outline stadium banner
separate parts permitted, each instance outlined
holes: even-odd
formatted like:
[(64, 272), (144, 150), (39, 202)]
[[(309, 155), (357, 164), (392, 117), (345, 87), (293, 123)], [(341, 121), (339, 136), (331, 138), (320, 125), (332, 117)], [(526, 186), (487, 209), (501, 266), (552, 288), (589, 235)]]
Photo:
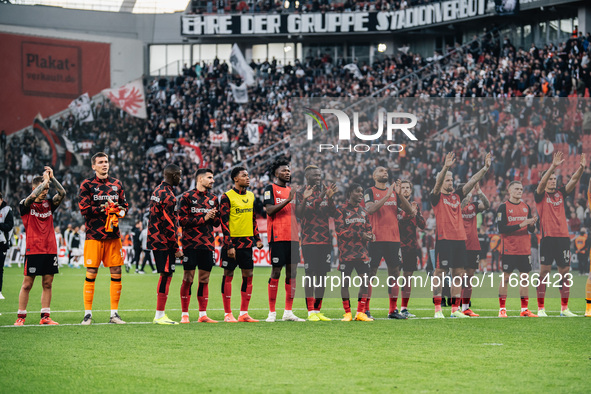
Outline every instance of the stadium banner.
[(34, 135), (39, 147), (39, 159), (50, 163), (52, 168), (56, 170), (61, 170), (68, 168), (78, 167), (82, 165), (82, 160), (75, 150), (74, 146), (70, 140), (66, 137), (53, 131), (46, 123), (38, 113), (34, 120), (33, 129)]
[(92, 122), (94, 121), (94, 118), (91, 106), (90, 98), (87, 92), (70, 103), (69, 107), (72, 112), (76, 117), (79, 123)]
[[(254, 76), (254, 72), (250, 66), (246, 61), (240, 49), (237, 44), (234, 44), (231, 51), (230, 60), (232, 70), (237, 72), (244, 80), (244, 84), (240, 86), (246, 85), (251, 86), (255, 84)], [(248, 100), (248, 96), (246, 94), (246, 100)]]
[[(307, 286), (325, 286), (325, 297), (340, 297), (343, 284), (350, 287), (352, 298), (369, 283), (373, 288), (373, 298), (388, 298), (395, 290), (397, 298), (410, 285), (413, 297), (430, 299), (439, 287), (448, 298), (454, 289), (471, 288), (475, 298), (498, 298), (504, 269), (511, 274), (506, 285), (509, 297), (519, 298), (520, 286), (528, 287), (532, 299), (540, 282), (546, 286), (546, 298), (559, 298), (566, 287), (573, 286), (572, 273), (561, 277), (555, 269), (547, 275), (539, 272), (549, 259), (574, 264), (568, 243), (549, 252), (538, 248), (540, 230), (571, 240), (578, 236), (583, 225), (574, 211), (576, 205), (585, 200), (589, 175), (585, 180), (584, 171), (588, 164), (585, 155), (591, 143), (591, 98), (539, 98), (529, 95), (525, 97), (460, 97), (438, 98), (429, 97), (295, 98), (292, 103), (289, 156), (291, 164), (290, 187), (296, 188), (296, 207), (302, 207), (292, 232), (299, 233), (300, 248), (292, 248), (292, 261), (303, 261), (305, 266), (337, 267), (323, 276), (300, 273), (297, 279), (299, 297)], [(417, 272), (410, 277), (390, 276), (387, 265), (400, 266), (405, 270)], [(450, 277), (449, 266), (473, 269), (473, 273)], [(549, 167), (553, 171), (542, 188), (544, 194), (535, 194)], [(499, 235), (500, 226), (520, 228)], [(446, 273), (442, 276), (426, 276), (424, 271), (433, 274), (437, 268)], [(399, 243), (395, 250), (385, 249), (384, 243)], [(574, 286), (569, 293), (583, 294), (585, 290)], [(527, 277), (520, 276), (520, 269), (530, 273)], [(521, 256), (512, 261), (506, 255)], [(441, 172), (441, 184), (435, 184)]]
[(5, 130), (8, 135), (28, 126), (38, 112), (48, 116), (68, 108), (71, 101), (86, 92), (91, 96), (110, 86), (110, 44), (92, 42), (45, 38), (41, 37), (0, 33), (0, 47), (3, 53), (10, 53), (14, 56), (3, 56), (0, 60), (0, 71), (3, 76), (3, 92), (0, 96), (0, 106), (6, 114), (12, 115), (0, 118), (0, 130)]
[(439, 24), (446, 24), (465, 19), (495, 14), (494, 3), (488, 4), (488, 0), (449, 0), (430, 4), (411, 7), (402, 10), (383, 12), (345, 12), (272, 14), (268, 15), (263, 14), (255, 15), (244, 14), (226, 15), (221, 14), (213, 15), (181, 15), (181, 35), (189, 37), (210, 36), (237, 36), (290, 35), (294, 34), (303, 35), (353, 33), (386, 33)]
[(232, 93), (234, 100), (234, 102), (241, 104), (248, 103), (248, 93), (247, 88), (245, 83), (244, 83), (239, 86), (236, 85), (232, 83), (229, 83)]
[(110, 89), (103, 89), (101, 92), (105, 97), (109, 99), (119, 108), (131, 115), (142, 119), (146, 119), (147, 115), (145, 97), (145, 93), (142, 79), (137, 79), (118, 88)]

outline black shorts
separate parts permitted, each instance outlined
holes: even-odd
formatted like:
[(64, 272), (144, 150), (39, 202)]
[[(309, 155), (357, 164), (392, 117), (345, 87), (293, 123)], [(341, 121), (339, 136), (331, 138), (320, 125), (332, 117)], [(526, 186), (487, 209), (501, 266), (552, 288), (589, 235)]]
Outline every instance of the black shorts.
[(235, 258), (233, 259), (228, 257), (227, 249), (223, 248), (221, 254), (221, 264), (222, 268), (233, 271), (238, 267), (242, 269), (254, 269), (253, 258), (253, 251), (252, 247), (248, 248), (235, 249)]
[(53, 275), (58, 273), (58, 266), (57, 255), (53, 254), (38, 254), (34, 255), (25, 255), (24, 276), (32, 276)]
[(306, 275), (325, 275), (331, 271), (331, 252), (332, 248), (331, 245), (325, 244), (313, 244), (309, 245), (302, 245), (302, 250)]
[(203, 271), (211, 272), (212, 268), (215, 264), (215, 251), (210, 250), (206, 249), (183, 249), (184, 256), (183, 261), (183, 267), (184, 271), (193, 271), (197, 268)]
[(175, 263), (176, 259), (174, 250), (152, 250), (153, 254), (155, 263), (156, 264), (157, 272), (161, 274), (166, 273), (171, 274), (175, 272)]
[(417, 261), (421, 252), (419, 249), (412, 248), (406, 249), (408, 248), (401, 248), (402, 263), (402, 267), (404, 272), (413, 272), (417, 270)]
[(464, 268), (466, 265), (467, 257), (465, 240), (437, 240), (435, 251), (436, 257), (435, 268), (441, 269), (456, 268)]
[(352, 273), (353, 270), (356, 270), (357, 276), (370, 275), (370, 261), (364, 261), (360, 259), (356, 259), (351, 261), (339, 261), (339, 271), (345, 273)]
[(377, 270), (382, 258), (384, 258), (386, 265), (390, 268), (399, 268), (401, 264), (400, 247), (400, 242), (392, 242), (382, 241), (380, 242), (371, 242), (368, 249), (369, 253), (370, 261), (370, 266), (373, 271)]
[(463, 267), (466, 269), (478, 269), (480, 260), (481, 251), (471, 250), (467, 250), (466, 253), (467, 257), (465, 266)]
[(295, 256), (299, 255), (299, 243), (291, 241), (277, 241), (275, 242), (270, 242), (269, 245), (272, 266), (277, 267), (283, 267), (291, 263), (292, 259), (292, 254)]
[(502, 255), (501, 259), (503, 272), (512, 273), (516, 269), (521, 273), (528, 273), (532, 270), (531, 263), (531, 255)]
[(570, 239), (567, 237), (545, 237), (541, 239), (540, 246), (540, 265), (551, 265), (555, 260), (558, 267), (565, 267), (570, 266), (571, 253), (570, 248)]

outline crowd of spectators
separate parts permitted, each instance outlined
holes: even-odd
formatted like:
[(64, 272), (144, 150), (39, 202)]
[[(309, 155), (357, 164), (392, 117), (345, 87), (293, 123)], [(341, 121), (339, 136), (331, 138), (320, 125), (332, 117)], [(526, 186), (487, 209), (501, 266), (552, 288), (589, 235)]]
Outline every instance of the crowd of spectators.
[[(51, 127), (71, 140), (85, 165), (56, 169), (56, 174), (66, 188), (68, 196), (55, 218), (60, 225), (83, 223), (77, 207), (78, 188), (83, 178), (91, 176), (89, 154), (104, 150), (111, 158), (111, 174), (123, 180), (130, 205), (129, 222), (142, 218), (146, 213), (151, 192), (160, 183), (163, 166), (171, 161), (181, 165), (184, 177), (178, 191), (193, 187), (193, 174), (200, 165), (210, 167), (218, 174), (271, 147), (263, 156), (248, 162), (252, 175), (252, 189), (260, 198), (264, 186), (270, 181), (266, 166), (255, 165), (281, 152), (289, 157), (289, 130), (295, 98), (328, 98), (353, 100), (373, 95), (409, 99), (445, 98), (462, 101), (477, 97), (487, 97), (493, 104), (466, 111), (455, 111), (440, 104), (417, 129), (419, 142), (407, 144), (406, 154), (392, 156), (387, 163), (395, 175), (412, 179), (426, 217), (430, 208), (427, 197), (444, 152), (455, 151), (459, 160), (454, 169), (458, 182), (463, 181), (478, 169), (486, 152), (493, 151), (495, 160), (486, 180), (496, 183), (498, 192), (492, 199), (494, 209), (503, 199), (504, 185), (520, 176), (528, 187), (539, 180), (538, 164), (549, 163), (549, 145), (567, 143), (570, 155), (582, 152), (582, 136), (591, 133), (591, 102), (579, 100), (575, 111), (568, 114), (551, 103), (534, 112), (528, 103), (506, 111), (501, 101), (509, 97), (525, 97), (524, 103), (542, 97), (583, 96), (591, 86), (589, 67), (590, 36), (580, 35), (563, 43), (517, 49), (508, 39), (491, 30), (464, 47), (448, 48), (449, 55), (436, 54), (428, 60), (407, 50), (378, 58), (371, 64), (356, 62), (360, 75), (356, 75), (344, 59), (332, 59), (330, 55), (309, 56), (292, 64), (282, 65), (274, 59), (252, 63), (257, 83), (248, 90), (248, 104), (236, 104), (229, 83), (240, 85), (242, 81), (224, 61), (186, 66), (182, 74), (172, 78), (145, 78), (148, 119), (143, 120), (127, 115), (107, 100), (93, 105), (95, 121), (81, 124), (71, 114), (52, 120)], [(47, 146), (31, 131), (10, 137), (5, 144), (5, 175), (13, 207), (30, 192), (30, 178), (46, 164)], [(350, 179), (368, 185), (374, 162), (350, 162), (338, 156), (326, 163), (327, 178), (339, 181), (342, 187)], [(581, 224), (589, 227), (589, 216), (584, 201), (569, 201), (569, 217), (573, 212)], [(250, 139), (247, 127), (255, 121), (258, 127), (258, 142)], [(413, 72), (416, 76), (411, 83), (391, 85)], [(580, 185), (585, 188), (591, 173), (587, 170)], [(229, 174), (215, 180), (227, 187)], [(199, 147), (201, 157), (198, 163), (192, 147)], [(262, 204), (259, 200), (257, 210), (262, 215)], [(484, 223), (491, 224), (490, 214)]]

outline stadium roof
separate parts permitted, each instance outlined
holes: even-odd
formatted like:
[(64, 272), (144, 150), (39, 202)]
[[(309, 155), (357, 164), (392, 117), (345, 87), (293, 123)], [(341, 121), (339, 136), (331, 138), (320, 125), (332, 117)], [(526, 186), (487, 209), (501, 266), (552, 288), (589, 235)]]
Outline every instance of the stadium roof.
[(38, 5), (59, 7), (73, 9), (113, 12), (124, 12), (148, 14), (181, 12), (185, 10), (190, 0), (9, 0), (10, 3), (17, 5)]

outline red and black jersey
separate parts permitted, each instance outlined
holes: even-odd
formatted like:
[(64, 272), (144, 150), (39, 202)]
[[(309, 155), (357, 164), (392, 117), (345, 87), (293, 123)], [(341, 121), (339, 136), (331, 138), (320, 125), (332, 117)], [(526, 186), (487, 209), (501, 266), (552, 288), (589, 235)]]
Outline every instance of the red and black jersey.
[(157, 250), (161, 251), (170, 250), (178, 251), (177, 232), (177, 202), (172, 185), (162, 182), (154, 191), (150, 199), (150, 211), (148, 229), (148, 236), (147, 245), (149, 250)]
[(337, 216), (335, 219), (335, 228), (337, 237), (340, 261), (350, 261), (360, 259), (366, 262), (369, 258), (368, 249), (368, 241), (364, 241), (362, 237), (363, 233), (373, 231), (366, 211), (360, 206), (355, 207), (345, 204), (337, 209)]
[(481, 249), (480, 244), (478, 239), (477, 222), (477, 214), (481, 211), (478, 204), (473, 203), (469, 203), (463, 208), (461, 212), (462, 214), (463, 224), (466, 234), (466, 250), (471, 251), (480, 251)]
[(47, 199), (40, 202), (34, 202), (28, 207), (26, 207), (23, 199), (19, 204), (19, 209), (25, 229), (26, 237), (26, 255), (47, 254), (57, 254), (57, 246), (55, 233), (54, 229), (53, 214), (57, 208), (51, 199)]
[(460, 204), (464, 197), (462, 190), (458, 190), (457, 193), (445, 194), (444, 193), (436, 194), (431, 193), (430, 197), (436, 219), (436, 226), (437, 240), (461, 240), (466, 241), (466, 234), (462, 220)]
[[(400, 242), (400, 235), (398, 223), (398, 213), (400, 198), (395, 191), (391, 195), (388, 199), (378, 210), (369, 216), (370, 223), (375, 232), (376, 242)], [(364, 200), (365, 204), (377, 202), (387, 195), (387, 189), (381, 189), (374, 186), (368, 189), (364, 193)]]
[(398, 220), (401, 245), (401, 249), (405, 251), (417, 250), (419, 247), (417, 233), (417, 227), (424, 230), (426, 226), (426, 222), (421, 214), (419, 209), (417, 206), (417, 213), (415, 217), (413, 217), (399, 208), (398, 213)]
[[(298, 241), (297, 226), (295, 219), (295, 199), (273, 215), (267, 215), (267, 229), (269, 242), (290, 241)], [(264, 205), (277, 205), (282, 203), (289, 198), (291, 188), (287, 186), (280, 186), (276, 184), (271, 184), (266, 187), (264, 191)]]
[[(230, 229), (230, 212), (232, 208), (230, 199), (226, 193), (221, 196), (220, 201), (221, 225), (224, 237), (224, 247), (228, 249), (232, 248), (239, 249), (252, 248), (255, 244), (261, 240), (259, 234), (256, 216), (253, 211), (252, 217), (253, 223), (253, 236), (239, 237), (232, 237)], [(247, 195), (247, 190), (240, 191), (235, 188), (231, 189), (238, 194), (243, 195)], [(252, 202), (252, 206), (254, 209), (254, 199)]]
[(499, 232), (501, 235), (501, 253), (505, 255), (531, 255), (531, 238), (528, 231), (528, 225), (520, 229), (520, 224), (527, 219), (532, 217), (530, 207), (523, 201), (517, 204), (507, 201), (499, 206), (497, 213), (497, 223)]
[[(182, 231), (181, 243), (183, 250), (190, 249), (205, 249), (213, 251), (215, 247), (214, 242), (215, 237), (214, 228), (220, 225), (220, 220), (219, 203), (217, 197), (209, 191), (201, 192), (196, 189), (185, 192), (180, 198), (179, 221)], [(210, 220), (205, 220), (205, 215), (214, 208), (218, 211), (215, 217)]]
[(541, 194), (534, 193), (535, 200), (540, 222), (542, 237), (569, 237), (566, 213), (565, 210), (565, 200), (567, 196), (565, 187), (562, 187), (551, 193), (544, 192)]
[(296, 204), (303, 204), (303, 213), (301, 218), (301, 239), (303, 245), (316, 244), (332, 244), (329, 227), (329, 218), (334, 218), (337, 214), (337, 210), (332, 199), (327, 198), (324, 192), (319, 190), (314, 190), (311, 196), (305, 202), (303, 199), (304, 188), (296, 193)]
[(84, 180), (80, 187), (79, 200), (79, 206), (81, 213), (85, 218), (86, 235), (86, 239), (99, 240), (104, 240), (120, 238), (119, 227), (114, 227), (113, 232), (106, 232), (105, 225), (107, 217), (104, 211), (101, 211), (101, 206), (105, 204), (109, 199), (120, 206), (127, 212), (128, 206), (122, 184), (118, 179), (111, 177), (100, 179), (97, 176)]

